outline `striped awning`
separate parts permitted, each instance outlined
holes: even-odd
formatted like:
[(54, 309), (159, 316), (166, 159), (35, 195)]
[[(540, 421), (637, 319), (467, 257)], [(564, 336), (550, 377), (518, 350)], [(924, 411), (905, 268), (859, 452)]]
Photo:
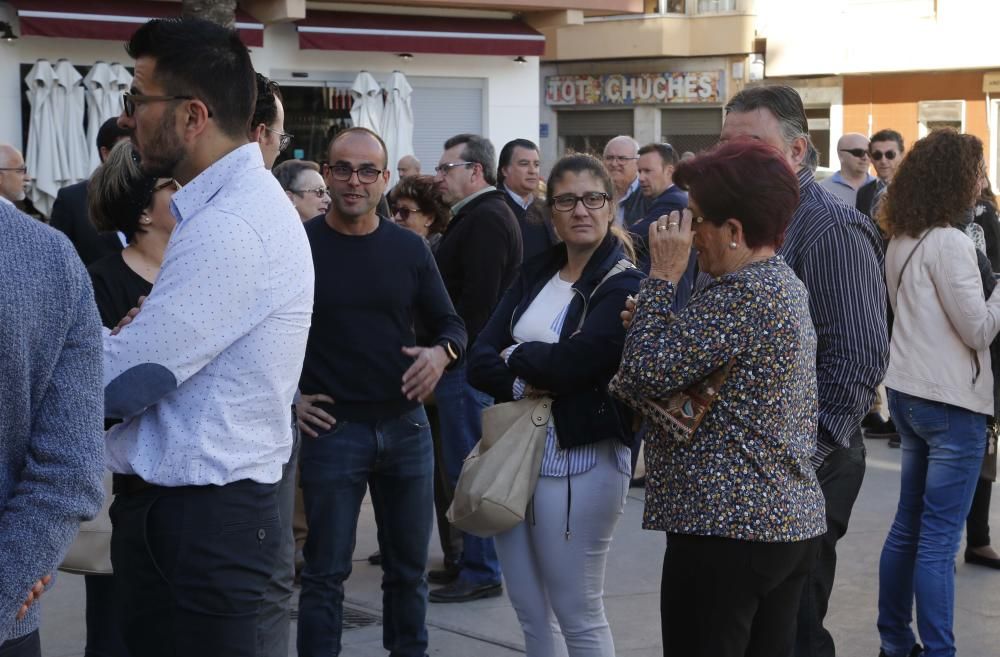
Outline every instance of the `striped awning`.
[[(22, 36), (36, 36), (127, 41), (139, 26), (153, 18), (179, 17), (181, 8), (180, 3), (160, 2), (145, 0), (98, 0), (86, 3), (69, 0), (9, 0), (16, 9)], [(244, 44), (253, 47), (262, 47), (264, 26), (245, 12), (236, 10), (236, 27)]]

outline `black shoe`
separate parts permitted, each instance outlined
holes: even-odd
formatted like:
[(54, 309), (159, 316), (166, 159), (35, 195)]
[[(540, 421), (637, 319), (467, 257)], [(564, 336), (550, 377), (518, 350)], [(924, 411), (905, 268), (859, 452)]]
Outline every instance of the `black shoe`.
[(878, 413), (871, 412), (867, 414), (863, 419), (861, 423), (861, 428), (866, 431), (882, 428), (883, 421)]
[(452, 583), (429, 592), (429, 601), (437, 603), (455, 603), (471, 601), (477, 599), (497, 597), (501, 595), (503, 591), (501, 583), (474, 584), (459, 579)]
[(382, 565), (382, 557), (380, 552), (377, 551), (368, 556), (367, 561), (372, 565)]
[(460, 567), (458, 563), (445, 561), (443, 569), (433, 569), (428, 572), (427, 577), (428, 581), (435, 584), (449, 584), (453, 582), (458, 578), (460, 571)]
[(631, 479), (629, 485), (630, 488), (645, 488), (646, 484), (646, 476), (641, 476), (643, 477), (635, 478)]
[[(923, 647), (919, 644), (915, 644), (908, 657), (919, 657), (924, 653)], [(889, 657), (881, 648), (878, 657)]]
[(878, 424), (873, 426), (870, 422), (867, 428), (864, 422), (861, 424), (864, 429), (864, 436), (870, 439), (893, 439), (899, 437), (896, 428), (891, 418), (885, 421), (878, 418)]
[(984, 556), (972, 551), (971, 549), (966, 549), (964, 556), (965, 563), (979, 565), (994, 569), (1000, 570), (1000, 559)]

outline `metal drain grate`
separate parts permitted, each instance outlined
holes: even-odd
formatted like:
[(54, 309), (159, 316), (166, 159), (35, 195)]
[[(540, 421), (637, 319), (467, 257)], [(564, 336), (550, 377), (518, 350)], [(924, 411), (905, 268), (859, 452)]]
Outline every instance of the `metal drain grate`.
[[(370, 626), (376, 626), (381, 625), (381, 618), (375, 615), (345, 606), (343, 610), (342, 630), (357, 629)], [(299, 615), (297, 606), (291, 610), (291, 615), (292, 619), (297, 619)]]

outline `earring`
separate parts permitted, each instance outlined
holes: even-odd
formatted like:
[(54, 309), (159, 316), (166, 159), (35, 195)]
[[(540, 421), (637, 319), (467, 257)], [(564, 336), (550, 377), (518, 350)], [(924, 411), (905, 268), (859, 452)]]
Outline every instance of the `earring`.
[(738, 244), (734, 241), (729, 243), (729, 248), (734, 250), (738, 248)]
[(146, 216), (145, 214), (141, 216), (140, 223), (145, 224), (143, 225), (148, 225), (152, 223), (152, 219), (147, 215)]

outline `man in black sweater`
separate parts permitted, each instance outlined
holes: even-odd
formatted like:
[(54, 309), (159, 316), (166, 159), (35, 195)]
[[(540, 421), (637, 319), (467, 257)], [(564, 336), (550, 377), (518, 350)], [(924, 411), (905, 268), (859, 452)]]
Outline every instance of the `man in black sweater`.
[(518, 222), (521, 231), (523, 251), (523, 259), (526, 261), (541, 253), (546, 252), (559, 241), (556, 236), (550, 220), (544, 200), (537, 197), (541, 163), (537, 145), (526, 139), (516, 139), (509, 142), (501, 149), (497, 172), (497, 188), (507, 193), (504, 198)]
[[(89, 217), (87, 187), (89, 179), (59, 189), (50, 218), (50, 225), (64, 233), (71, 241), (84, 264), (88, 266), (106, 255), (121, 251), (124, 245), (116, 232), (99, 232)], [(118, 117), (107, 120), (99, 129), (96, 141), (102, 164), (110, 151), (118, 141), (129, 138), (129, 132), (117, 125)]]
[[(394, 655), (425, 655), (427, 650), (425, 569), (433, 520), (433, 446), (428, 422), (422, 403), (433, 391), (444, 370), (460, 361), (466, 345), (466, 331), (451, 302), (429, 249), (420, 237), (375, 212), (389, 179), (386, 146), (376, 134), (360, 127), (343, 131), (332, 141), (324, 176), (333, 201), (328, 213), (306, 223), (316, 274), (314, 310), (296, 410), (301, 431), (305, 434), (301, 448), (301, 480), (308, 523), (298, 625), (298, 655), (305, 657), (340, 655), (344, 582), (350, 573), (357, 521), (367, 484), (371, 491), (383, 561), (383, 607), (392, 617), (385, 622), (384, 645)], [(416, 345), (415, 324), (429, 337), (427, 345)]]
[[(448, 139), (436, 170), (436, 180), (445, 202), (451, 205), (454, 216), (437, 248), (436, 256), (442, 277), (457, 311), (464, 321), (471, 344), (491, 315), (501, 296), (513, 281), (522, 258), (522, 239), (517, 220), (505, 201), (505, 192), (496, 189), (495, 151), (491, 142), (480, 135), (462, 134)], [(468, 385), (464, 366), (459, 366), (444, 374), (435, 392), (439, 413), (444, 466), (452, 487), (456, 484), (463, 461), (481, 436), (481, 411), (492, 404), (492, 399)], [(462, 602), (479, 598), (498, 596), (502, 593), (499, 561), (492, 540), (464, 535), (462, 560), (457, 569), (432, 570), (429, 574), (429, 580), (447, 585), (430, 593), (431, 602)]]

